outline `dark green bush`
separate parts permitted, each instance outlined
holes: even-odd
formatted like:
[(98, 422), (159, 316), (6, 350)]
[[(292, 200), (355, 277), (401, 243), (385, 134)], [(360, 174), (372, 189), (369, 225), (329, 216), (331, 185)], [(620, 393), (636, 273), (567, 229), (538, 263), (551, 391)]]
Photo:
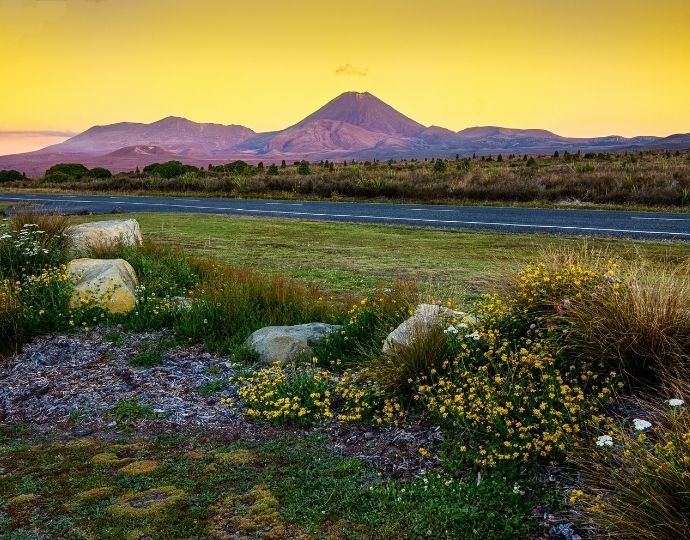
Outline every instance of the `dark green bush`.
[(169, 179), (175, 177), (177, 177), (190, 170), (198, 170), (197, 168), (182, 164), (180, 161), (173, 160), (168, 162), (151, 164), (144, 167), (143, 172), (150, 174), (157, 175), (163, 178)]
[(88, 175), (89, 170), (84, 165), (75, 163), (58, 163), (49, 168), (45, 173), (46, 178), (52, 177), (59, 178), (65, 176), (69, 178), (80, 178)]
[(10, 182), (22, 180), (25, 177), (19, 171), (13, 170), (0, 170), (0, 183)]
[(108, 169), (100, 167), (96, 167), (89, 170), (87, 175), (94, 178), (109, 178), (113, 175)]

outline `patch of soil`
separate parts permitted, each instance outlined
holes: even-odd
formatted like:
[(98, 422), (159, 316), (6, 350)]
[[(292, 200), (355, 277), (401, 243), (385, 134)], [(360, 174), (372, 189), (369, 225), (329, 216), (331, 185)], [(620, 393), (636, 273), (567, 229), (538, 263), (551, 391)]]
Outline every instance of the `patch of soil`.
[[(135, 419), (128, 428), (134, 438), (160, 434), (196, 433), (203, 438), (221, 441), (272, 439), (287, 434), (319, 433), (327, 437), (336, 450), (399, 477), (410, 477), (439, 465), (436, 450), (443, 434), (437, 426), (417, 424), (386, 428), (372, 426), (343, 424), (336, 421), (315, 427), (276, 426), (254, 420), (220, 402), (236, 394), (232, 385), (210, 396), (205, 396), (197, 391), (204, 384), (221, 379), (226, 380), (233, 375), (233, 365), (228, 358), (204, 352), (198, 347), (178, 347), (165, 351), (163, 364), (149, 368), (132, 368), (126, 362), (136, 353), (165, 337), (164, 333), (121, 333), (116, 345), (108, 340), (115, 329), (97, 328), (85, 333), (58, 334), (36, 338), (26, 345), (22, 353), (0, 363), (0, 420), (10, 424), (29, 424), (39, 433), (70, 437), (98, 436), (112, 438), (122, 434), (123, 426), (115, 421), (111, 411), (122, 400), (136, 400), (154, 412), (154, 416)], [(431, 451), (426, 457), (421, 454), (420, 448)]]
[(231, 396), (232, 389), (227, 388), (211, 396), (205, 396), (196, 391), (201, 385), (220, 379), (226, 380), (233, 373), (228, 359), (207, 353), (196, 347), (178, 347), (164, 352), (163, 364), (149, 368), (132, 368), (126, 362), (146, 344), (153, 346), (162, 337), (161, 333), (122, 334), (122, 345), (109, 342), (104, 338), (113, 329), (96, 329), (86, 333), (60, 334), (36, 338), (26, 345), (23, 352), (0, 364), (0, 415), (6, 423), (29, 423), (40, 432), (76, 432), (86, 435), (114, 427), (114, 420), (109, 412), (122, 400), (134, 400), (150, 407), (156, 418), (147, 423), (170, 427), (183, 425), (188, 427), (201, 426), (218, 427), (233, 421), (236, 417), (219, 399)]

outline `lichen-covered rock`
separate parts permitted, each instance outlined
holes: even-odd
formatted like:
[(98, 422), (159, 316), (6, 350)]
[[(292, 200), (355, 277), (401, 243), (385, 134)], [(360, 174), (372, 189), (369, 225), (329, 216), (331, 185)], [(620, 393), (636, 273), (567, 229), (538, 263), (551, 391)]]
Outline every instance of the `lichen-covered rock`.
[(138, 222), (132, 218), (128, 220), (107, 220), (73, 225), (65, 229), (64, 234), (69, 238), (72, 248), (77, 252), (82, 252), (94, 249), (105, 249), (120, 245), (134, 247), (142, 244), (142, 236)]
[(245, 346), (257, 352), (262, 364), (270, 364), (276, 361), (287, 362), (305, 356), (313, 356), (312, 346), (323, 340), (327, 334), (340, 328), (340, 326), (316, 322), (292, 326), (273, 326), (260, 329), (251, 334), (245, 342)]
[(82, 258), (71, 261), (67, 267), (67, 271), (75, 284), (70, 303), (72, 308), (87, 305), (97, 305), (112, 313), (126, 313), (132, 310), (136, 304), (136, 288), (138, 284), (136, 273), (129, 263), (122, 259), (103, 260)]
[(387, 352), (392, 348), (398, 346), (406, 346), (413, 342), (415, 338), (428, 332), (430, 328), (436, 325), (443, 324), (445, 320), (450, 319), (465, 318), (469, 317), (465, 313), (452, 310), (446, 307), (434, 304), (419, 304), (410, 318), (407, 319), (388, 335), (383, 344), (383, 353)]

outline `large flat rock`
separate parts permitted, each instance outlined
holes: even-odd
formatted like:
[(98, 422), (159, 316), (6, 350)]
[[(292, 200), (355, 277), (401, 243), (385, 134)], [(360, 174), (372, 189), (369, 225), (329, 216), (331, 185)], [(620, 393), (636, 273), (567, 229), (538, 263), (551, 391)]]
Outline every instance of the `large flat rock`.
[(64, 233), (70, 240), (73, 249), (78, 252), (83, 252), (95, 249), (107, 249), (119, 245), (131, 247), (142, 245), (142, 236), (138, 222), (132, 218), (127, 220), (110, 220), (93, 222), (74, 225), (66, 228)]

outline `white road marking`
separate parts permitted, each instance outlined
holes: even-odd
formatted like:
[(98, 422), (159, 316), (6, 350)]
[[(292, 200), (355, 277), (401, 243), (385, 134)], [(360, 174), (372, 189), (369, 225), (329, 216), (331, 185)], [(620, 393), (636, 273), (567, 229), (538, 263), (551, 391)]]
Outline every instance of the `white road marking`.
[(266, 205), (275, 205), (294, 206), (303, 206), (303, 204), (301, 203), (292, 203), (274, 202), (267, 202)]
[(458, 210), (450, 209), (441, 209), (421, 208), (412, 208), (414, 209), (409, 209), (410, 211), (421, 212), (455, 212)]
[(673, 218), (651, 217), (642, 217), (632, 216), (631, 219), (642, 220), (649, 220), (670, 221), (690, 221), (690, 218)]
[[(151, 206), (188, 209), (224, 211), (300, 216), (306, 217), (364, 219), (386, 221), (429, 223), (452, 225), (470, 225), (510, 227), (526, 229), (537, 229), (579, 231), (604, 232), (655, 235), (664, 235), (684, 237), (690, 237), (690, 232), (653, 231), (629, 229), (619, 229), (599, 227), (584, 227), (560, 225), (513, 223), (509, 222), (498, 222), (454, 220), (366, 215), (350, 214), (338, 214), (256, 209), (251, 209), (232, 207), (221, 207), (141, 202), (123, 202), (123, 204), (138, 206)], [(41, 199), (25, 197), (0, 197), (1, 200), (39, 201), (44, 202), (61, 202), (61, 199)], [(69, 202), (80, 203), (98, 203), (98, 201), (82, 200), (75, 200)]]

